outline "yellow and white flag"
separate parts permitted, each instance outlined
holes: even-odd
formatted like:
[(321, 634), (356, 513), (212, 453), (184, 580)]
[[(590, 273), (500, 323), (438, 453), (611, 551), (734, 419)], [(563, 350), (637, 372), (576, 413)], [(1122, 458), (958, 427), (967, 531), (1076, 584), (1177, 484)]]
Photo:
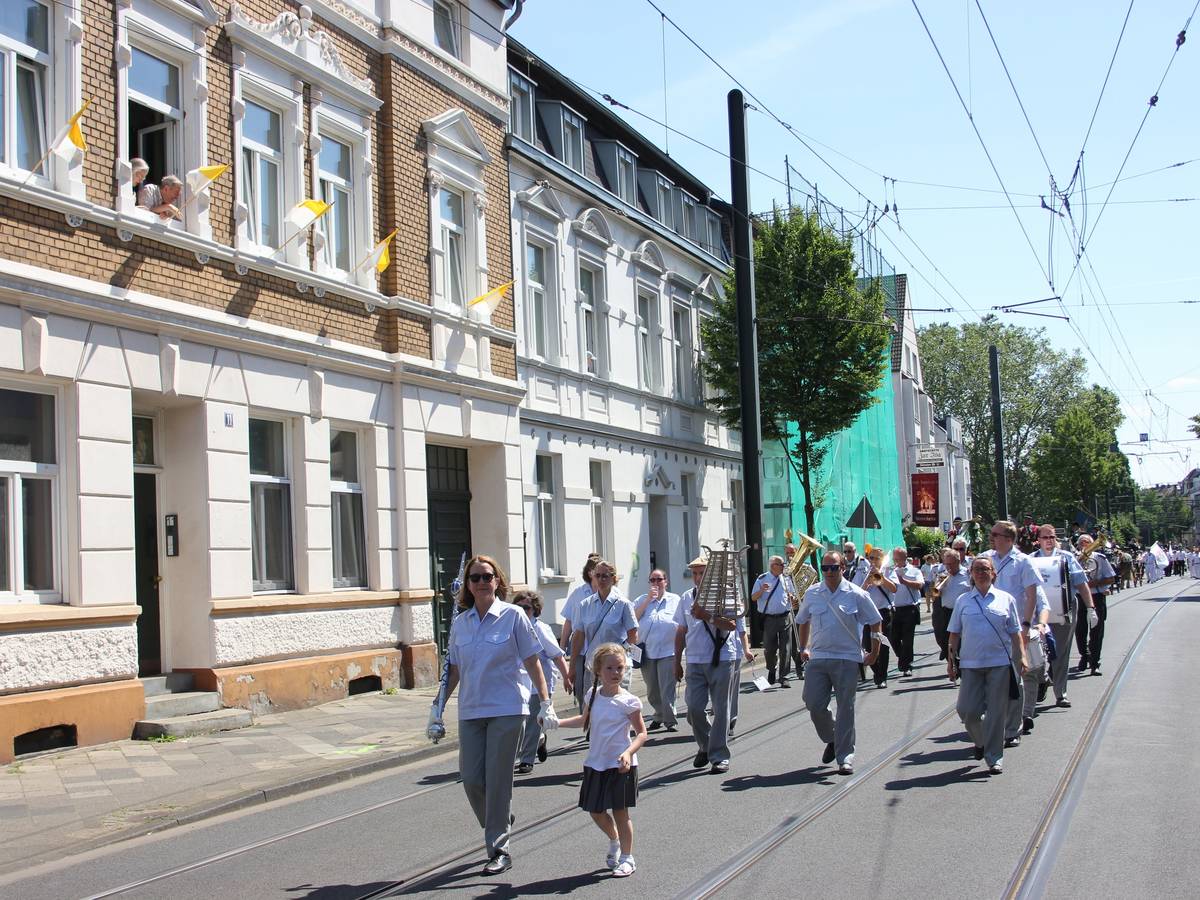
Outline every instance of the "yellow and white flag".
[(399, 229), (395, 229), (377, 243), (371, 252), (357, 268), (361, 269), (371, 264), (377, 273), (381, 273), (389, 267), (390, 261), (389, 244)]
[(77, 112), (71, 116), (64, 128), (58, 133), (50, 147), (50, 151), (65, 159), (71, 159), (77, 153), (85, 152), (87, 148), (81, 125), (82, 117), (90, 104), (90, 100), (85, 100)]
[(467, 303), (467, 307), (475, 316), (478, 320), (483, 321), (489, 319), (512, 288), (514, 281), (509, 281), (473, 299)]
[(187, 173), (187, 184), (193, 196), (205, 189), (210, 183), (222, 175), (230, 168), (229, 164), (202, 166)]
[(307, 229), (330, 209), (332, 204), (317, 199), (306, 199), (301, 201), (289, 211), (285, 219), (299, 231)]

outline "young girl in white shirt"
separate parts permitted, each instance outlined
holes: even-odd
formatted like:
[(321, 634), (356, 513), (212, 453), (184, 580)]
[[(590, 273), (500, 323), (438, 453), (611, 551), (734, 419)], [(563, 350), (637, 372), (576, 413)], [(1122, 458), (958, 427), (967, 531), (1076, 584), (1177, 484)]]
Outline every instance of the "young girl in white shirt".
[(637, 869), (632, 852), (633, 832), (630, 811), (636, 804), (638, 789), (637, 752), (647, 740), (647, 730), (641, 713), (642, 703), (636, 696), (621, 687), (622, 677), (630, 664), (622, 645), (606, 642), (596, 649), (593, 656), (593, 682), (585, 697), (583, 714), (559, 721), (560, 727), (581, 727), (589, 730), (589, 751), (585, 761), (579, 803), (610, 840), (606, 863), (616, 877), (627, 877)]

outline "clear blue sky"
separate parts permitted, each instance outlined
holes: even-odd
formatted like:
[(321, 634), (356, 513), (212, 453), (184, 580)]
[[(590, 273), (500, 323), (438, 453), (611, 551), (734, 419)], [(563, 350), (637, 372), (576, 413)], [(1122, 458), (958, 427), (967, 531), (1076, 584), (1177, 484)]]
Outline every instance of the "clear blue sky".
[[(836, 204), (862, 212), (860, 192), (878, 207), (897, 202), (902, 230), (891, 217), (880, 224), (878, 244), (897, 271), (908, 273), (916, 307), (953, 306), (972, 319), (998, 305), (1061, 294), (1078, 334), (1066, 322), (1005, 313), (1004, 321), (1044, 328), (1055, 346), (1083, 350), (1092, 380), (1119, 390), (1127, 419), (1119, 435), (1123, 443), (1149, 432), (1150, 444), (1126, 443), (1134, 475), (1143, 484), (1177, 481), (1200, 462), (1200, 442), (1187, 440), (1186, 417), (1200, 411), (1200, 303), (1200, 280), (1195, 231), (1200, 210), (1200, 197), (1200, 15), (1178, 53), (1106, 209), (1100, 209), (1160, 80), (1195, 0), (1135, 0), (1083, 157), (1087, 189), (1069, 197), (1076, 226), (1083, 226), (1087, 253), (1077, 273), (1068, 220), (1055, 229), (1052, 255), (1048, 250), (1052, 214), (1040, 208), (1039, 195), (1049, 195), (1049, 174), (1018, 105), (974, 0), (917, 0), (1030, 236), (1030, 249), (910, 0), (655, 0), (661, 8), (784, 121), (803, 134), (846, 181), (765, 114), (749, 113), (751, 164), (782, 181), (785, 157)], [(666, 89), (662, 19), (646, 0), (529, 0), (512, 34), (565, 74), (660, 120), (718, 149), (727, 150), (726, 93), (734, 84), (670, 25), (666, 27)], [(1070, 182), (1129, 4), (1126, 0), (1057, 0), (1051, 2), (979, 0), (1059, 188)], [(729, 161), (672, 133), (668, 151), (724, 198), (729, 196)], [(751, 185), (753, 209), (763, 210), (786, 197), (779, 182), (756, 174)], [(668, 139), (660, 126), (626, 113), (635, 126), (662, 146)], [(920, 314), (917, 324), (958, 319), (958, 315)], [(1031, 308), (1062, 314), (1053, 302)], [(1186, 165), (1129, 178), (1186, 160)], [(973, 188), (961, 191), (917, 182)]]

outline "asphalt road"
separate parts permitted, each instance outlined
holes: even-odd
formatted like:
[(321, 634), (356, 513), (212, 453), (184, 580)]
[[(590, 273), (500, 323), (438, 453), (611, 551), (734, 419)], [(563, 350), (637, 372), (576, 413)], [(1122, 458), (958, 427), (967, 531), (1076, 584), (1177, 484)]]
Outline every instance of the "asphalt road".
[[(1047, 707), (1022, 745), (1005, 753), (1005, 774), (993, 778), (975, 761), (953, 709), (955, 697), (926, 626), (919, 631), (916, 675), (859, 691), (857, 773), (846, 779), (818, 761), (823, 748), (804, 711), (801, 689), (744, 694), (731, 768), (723, 777), (690, 768), (695, 746), (687, 732), (655, 736), (639, 756), (643, 788), (635, 814), (637, 873), (619, 889), (658, 896), (908, 896), (972, 898), (1005, 896), (1016, 872), (1025, 870), (1034, 834), (1043, 850), (1024, 885), (1028, 897), (1192, 897), (1200, 893), (1200, 855), (1190, 852), (1200, 819), (1198, 740), (1200, 723), (1191, 702), (1193, 629), (1200, 627), (1200, 582), (1177, 578), (1113, 597), (1105, 645), (1104, 676), (1073, 679), (1070, 711)], [(514, 869), (496, 880), (481, 876), (481, 834), (456, 779), (456, 757), (450, 754), (363, 780), (62, 860), (0, 881), (0, 898), (88, 898), (132, 883), (124, 897), (354, 899), (376, 891), (381, 896), (531, 896), (547, 894), (609, 895), (616, 887), (603, 864), (607, 842), (585, 814), (575, 808), (583, 755), (574, 737), (554, 736), (551, 760), (517, 783)], [(1136, 644), (1139, 652), (1124, 671), (1121, 664)]]

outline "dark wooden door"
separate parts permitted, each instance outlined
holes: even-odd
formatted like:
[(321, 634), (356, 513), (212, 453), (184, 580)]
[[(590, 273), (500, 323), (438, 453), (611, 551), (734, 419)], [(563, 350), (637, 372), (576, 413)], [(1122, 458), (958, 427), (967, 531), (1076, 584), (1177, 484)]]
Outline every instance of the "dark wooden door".
[(158, 550), (156, 479), (154, 474), (136, 473), (134, 477), (135, 563), (136, 600), (141, 609), (137, 624), (139, 675), (155, 675), (161, 673), (161, 634), (159, 596), (159, 584), (160, 580)]
[(455, 603), (450, 588), (458, 573), (463, 554), (471, 556), (470, 500), (467, 450), (461, 448), (427, 445), (427, 465), (431, 582), (435, 592), (434, 605), (435, 638), (440, 653), (445, 653)]

